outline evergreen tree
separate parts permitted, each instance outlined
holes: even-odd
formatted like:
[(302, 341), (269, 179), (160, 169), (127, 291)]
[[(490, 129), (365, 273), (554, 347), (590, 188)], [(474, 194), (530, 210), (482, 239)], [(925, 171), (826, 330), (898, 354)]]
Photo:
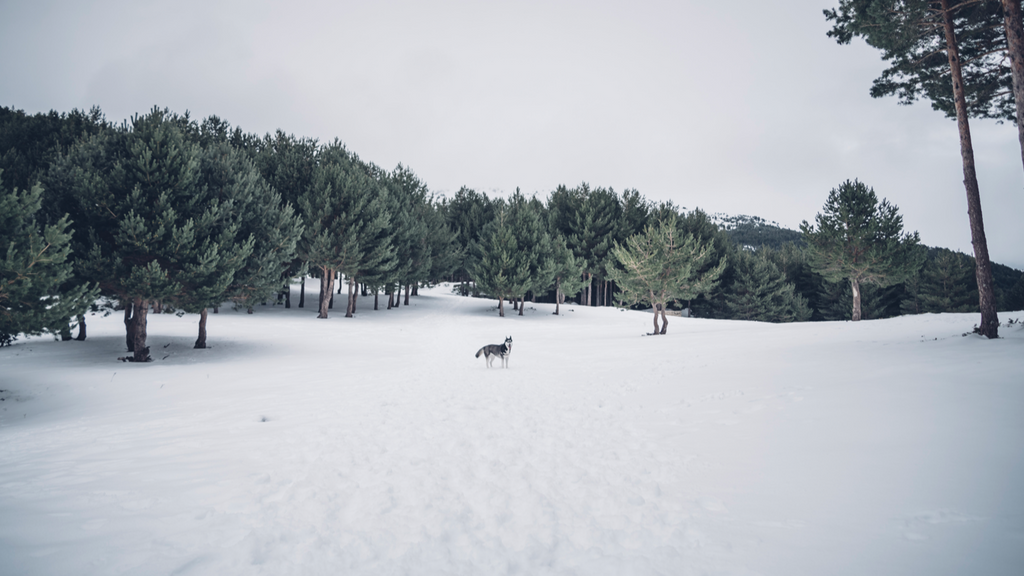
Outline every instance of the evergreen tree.
[(479, 240), (473, 243), (474, 261), (470, 269), (474, 283), (489, 295), (498, 299), (499, 316), (504, 317), (504, 300), (523, 293), (531, 286), (531, 280), (528, 260), (523, 258), (522, 246), (518, 242), (514, 225), (512, 211), (505, 201), (497, 200), (494, 203), (494, 217), (482, 229)]
[(462, 249), (462, 256), (457, 262), (454, 274), (454, 280), (461, 282), (461, 290), (463, 295), (469, 295), (470, 291), (467, 283), (471, 278), (470, 269), (474, 261), (474, 257), (471, 247), (479, 238), (480, 233), (485, 225), (493, 218), (493, 204), (486, 194), (478, 193), (471, 189), (462, 186), (451, 200), (445, 200), (442, 205), (448, 227), (456, 234), (456, 242)]
[(974, 264), (971, 257), (965, 254), (944, 249), (936, 249), (928, 258), (917, 277), (908, 282), (907, 297), (901, 307), (909, 313), (977, 312), (977, 288), (973, 274)]
[(208, 292), (210, 286), (227, 285), (251, 250), (251, 241), (236, 236), (237, 227), (232, 216), (233, 202), (221, 199), (201, 184), (201, 149), (187, 138), (191, 124), (186, 118), (157, 108), (112, 132), (99, 134), (77, 144), (61, 162), (66, 177), (52, 179), (67, 187), (60, 195), (74, 205), (72, 212), (81, 225), (81, 242), (87, 250), (79, 260), (81, 275), (99, 283), (102, 292), (123, 302), (126, 312), (126, 341), (135, 361), (148, 361), (147, 316), (151, 302), (193, 302), (199, 296), (192, 291)]
[[(893, 63), (875, 83), (872, 96), (899, 93), (905, 102), (913, 102), (920, 93), (931, 99), (936, 108), (949, 110), (951, 104), (957, 120), (972, 241), (974, 250), (981, 317), (979, 332), (989, 338), (998, 338), (998, 320), (992, 272), (985, 233), (969, 123), (969, 96), (976, 93), (980, 82), (965, 83), (965, 73), (958, 37), (975, 38), (972, 32), (991, 35), (992, 26), (985, 23), (984, 18), (970, 17), (971, 12), (984, 9), (986, 4), (973, 1), (961, 2), (922, 0), (840, 0), (839, 10), (825, 10), (826, 19), (836, 23), (828, 35), (841, 44), (848, 44), (854, 36), (861, 36), (870, 45), (882, 51), (883, 59)], [(983, 46), (976, 53), (970, 41), (965, 45), (967, 61), (983, 59), (989, 50)], [(937, 75), (947, 78), (951, 87), (951, 98), (944, 98)], [(942, 63), (942, 53), (946, 58), (946, 64)]]
[(256, 303), (265, 301), (289, 280), (288, 270), (295, 256), (296, 245), (302, 229), (299, 218), (290, 205), (282, 204), (280, 195), (264, 180), (247, 154), (235, 148), (225, 139), (208, 140), (200, 161), (201, 184), (213, 200), (231, 204), (231, 217), (213, 225), (218, 234), (228, 233), (241, 240), (237, 247), (251, 246), (251, 250), (236, 250), (237, 267), (230, 271), (222, 267), (221, 276), (215, 280), (199, 278), (195, 287), (186, 290), (187, 297), (179, 302), (185, 310), (200, 313), (200, 325), (196, 348), (206, 348), (207, 308), (216, 306), (228, 299), (250, 310)]
[(336, 141), (321, 150), (311, 188), (299, 197), (298, 206), (305, 227), (298, 248), (299, 257), (317, 270), (321, 279), (320, 301), (318, 318), (328, 318), (328, 310), (337, 273), (355, 277), (365, 268), (371, 268), (384, 258), (392, 247), (369, 242), (377, 239), (378, 233), (390, 225), (391, 216), (386, 209), (388, 194), (371, 175), (369, 168), (362, 164), (357, 157)]
[(69, 289), (63, 285), (72, 275), (72, 267), (69, 259), (71, 234), (68, 229), (71, 223), (66, 216), (53, 224), (45, 225), (37, 218), (41, 212), (43, 192), (42, 187), (34, 186), (30, 191), (7, 190), (2, 179), (4, 171), (0, 170), (0, 346), (11, 343), (19, 333), (36, 334), (46, 331), (56, 332), (67, 326), (68, 318), (82, 314), (97, 297), (98, 291), (84, 283)]
[(556, 309), (553, 314), (558, 315), (560, 311), (560, 306), (566, 297), (573, 298), (589, 284), (590, 280), (584, 277), (584, 269), (582, 261), (576, 257), (568, 247), (563, 236), (559, 235), (552, 240), (551, 261), (554, 281)]
[(856, 180), (845, 182), (831, 191), (824, 207), (824, 212), (816, 215), (816, 226), (812, 227), (805, 220), (801, 225), (812, 267), (829, 282), (846, 280), (850, 283), (852, 295), (851, 320), (861, 320), (862, 312), (861, 286), (867, 283), (883, 287), (899, 283), (916, 274), (923, 261), (921, 253), (916, 247), (919, 242), (918, 233), (903, 234), (902, 217), (895, 206), (883, 199), (880, 204), (872, 189)]
[(770, 322), (783, 322), (806, 321), (811, 318), (812, 312), (808, 305), (807, 299), (795, 292), (795, 286), (787, 280), (786, 275), (773, 261), (770, 248), (764, 247), (754, 252), (742, 250), (737, 253), (738, 257), (731, 262), (735, 269), (734, 280), (725, 295), (726, 303), (733, 319), (752, 320)]
[(598, 305), (594, 292), (594, 279), (595, 275), (600, 279), (609, 261), (609, 252), (615, 241), (615, 234), (620, 210), (618, 197), (613, 190), (601, 188), (591, 189), (588, 184), (584, 183), (572, 190), (560, 185), (550, 196), (548, 204), (552, 213), (551, 220), (556, 230), (564, 236), (574, 255), (584, 263), (588, 285), (581, 298), (583, 305)]
[[(726, 261), (723, 257), (717, 264), (703, 273), (699, 272), (714, 255), (710, 245), (699, 242), (692, 234), (681, 235), (675, 216), (670, 214), (667, 219), (647, 226), (643, 233), (630, 237), (625, 245), (615, 245), (612, 250), (617, 265), (608, 267), (608, 273), (620, 288), (623, 300), (632, 303), (646, 303), (654, 308), (654, 334), (665, 334), (667, 330), (666, 308), (671, 301), (691, 299), (714, 288), (726, 267)], [(660, 312), (662, 324), (659, 331), (658, 318)]]

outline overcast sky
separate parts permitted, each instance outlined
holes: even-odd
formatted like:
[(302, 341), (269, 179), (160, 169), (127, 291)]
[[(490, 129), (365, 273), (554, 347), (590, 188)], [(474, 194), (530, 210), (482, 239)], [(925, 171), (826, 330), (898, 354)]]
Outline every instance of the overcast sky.
[[(277, 2), (208, 0), (192, 2), (0, 0), (0, 104), (30, 113), (99, 106), (110, 120), (120, 121), (157, 105), (200, 118), (215, 114), (248, 132), (284, 131), (325, 141), (338, 138), (363, 158), (389, 169), (401, 162), (415, 171), (434, 192), (450, 195), (464, 185), (493, 196), (520, 190), (543, 198), (559, 184), (635, 188), (650, 200), (671, 200), (689, 209), (760, 216), (794, 228), (820, 211), (830, 189), (847, 179), (860, 179), (899, 207), (908, 229), (920, 231), (923, 243), (972, 252), (956, 125), (925, 102), (907, 107), (869, 97), (870, 82), (885, 68), (878, 52), (859, 41), (841, 47), (828, 37), (822, 9), (836, 6), (839, 0), (733, 1), (530, 2), (474, 1)], [(1015, 125), (973, 120), (972, 126), (989, 248), (994, 261), (1024, 269), (1024, 175)]]

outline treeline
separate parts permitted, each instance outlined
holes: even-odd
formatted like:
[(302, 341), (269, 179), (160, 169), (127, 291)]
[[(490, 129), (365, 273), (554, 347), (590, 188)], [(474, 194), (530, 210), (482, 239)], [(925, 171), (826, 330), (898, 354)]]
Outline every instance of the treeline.
[[(401, 165), (388, 171), (362, 159), (338, 141), (324, 143), (279, 132), (260, 136), (245, 132), (214, 116), (201, 121), (156, 108), (119, 125), (108, 122), (99, 110), (30, 115), (0, 107), (0, 241), (5, 249), (0, 290), (0, 336), (8, 341), (19, 333), (55, 332), (70, 340), (73, 325), (85, 339), (85, 311), (104, 305), (124, 312), (127, 346), (136, 361), (148, 360), (146, 317), (151, 310), (200, 313), (197, 347), (206, 347), (207, 311), (229, 301), (247, 309), (277, 297), (290, 307), (290, 282), (310, 276), (323, 279), (316, 304), (318, 317), (327, 319), (336, 295), (344, 294), (345, 316), (353, 316), (360, 296), (386, 297), (388, 309), (406, 304), (419, 286), (452, 280), (463, 294), (495, 297), (502, 316), (507, 302), (522, 316), (525, 300), (556, 302), (556, 314), (567, 298), (586, 306), (630, 305), (661, 310), (661, 327), (655, 314), (655, 333), (665, 333), (665, 310), (687, 308), (697, 316), (779, 322), (851, 318), (851, 284), (824, 272), (800, 234), (752, 218), (721, 228), (704, 212), (648, 201), (636, 190), (561, 185), (541, 200), (518, 192), (497, 199), (464, 187), (449, 198), (435, 196), (413, 171)], [(859, 298), (863, 318), (877, 318), (907, 313), (978, 310), (970, 256), (917, 246), (929, 254), (909, 259), (919, 265), (898, 283), (879, 287), (867, 281)], [(1024, 283), (1021, 272), (996, 264), (997, 295), (1000, 309), (1024, 308)], [(305, 307), (304, 279), (298, 305)]]

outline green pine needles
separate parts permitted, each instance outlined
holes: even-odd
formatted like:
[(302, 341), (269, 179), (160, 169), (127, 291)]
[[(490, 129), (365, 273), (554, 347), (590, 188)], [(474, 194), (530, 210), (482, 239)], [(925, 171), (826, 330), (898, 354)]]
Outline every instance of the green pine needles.
[(868, 284), (884, 287), (899, 283), (915, 275), (923, 262), (925, 255), (917, 249), (920, 240), (917, 232), (904, 234), (902, 218), (896, 206), (889, 204), (884, 198), (880, 203), (873, 190), (857, 180), (848, 180), (830, 192), (823, 211), (816, 216), (816, 225), (812, 226), (805, 221), (801, 225), (813, 270), (830, 282), (849, 281), (852, 292), (852, 321), (858, 321), (862, 318), (861, 285)]

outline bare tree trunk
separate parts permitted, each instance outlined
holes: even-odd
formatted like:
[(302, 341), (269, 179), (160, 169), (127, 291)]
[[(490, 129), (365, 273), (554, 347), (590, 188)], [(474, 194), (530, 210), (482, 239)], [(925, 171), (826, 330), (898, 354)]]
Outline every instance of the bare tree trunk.
[(414, 285), (412, 289), (412, 296), (418, 296), (418, 284), (416, 285)]
[(149, 348), (146, 344), (147, 340), (147, 319), (149, 302), (136, 297), (134, 304), (134, 311), (132, 320), (134, 341), (133, 361), (138, 362), (148, 362), (152, 360), (149, 354)]
[(300, 283), (300, 296), (298, 304), (299, 309), (304, 307), (305, 291), (305, 276), (302, 276)]
[(404, 305), (408, 306), (409, 304), (410, 299), (411, 287), (410, 285), (406, 285), (405, 288)]
[(152, 304), (153, 309), (153, 313), (158, 314), (162, 313), (162, 301), (160, 300), (154, 300)]
[(124, 322), (126, 330), (126, 347), (128, 352), (134, 352), (134, 326), (133, 319), (134, 301), (125, 301), (124, 316)]
[(562, 298), (560, 286), (560, 278), (556, 277), (556, 309), (553, 314), (555, 315), (559, 315), (560, 306), (561, 298)]
[(86, 341), (86, 319), (84, 313), (77, 316), (79, 332), (75, 339), (78, 341)]
[(524, 301), (524, 297), (520, 295), (519, 302), (519, 316), (523, 316), (524, 314), (524, 307), (525, 309)]
[(387, 309), (390, 310), (393, 308), (393, 302), (394, 298), (393, 296), (393, 292), (391, 292), (389, 287), (388, 298), (388, 304)]
[(1022, 22), (1022, 12), (1020, 0), (1002, 0), (1005, 31), (1008, 43), (1013, 93), (1016, 107), (1016, 121), (1018, 128), (1018, 134), (1022, 157), (1022, 163), (1024, 163), (1024, 22)]
[(248, 306), (247, 309), (247, 314), (251, 314), (250, 315), (254, 313), (254, 310), (252, 306)]
[(503, 304), (504, 300), (504, 296), (499, 296), (498, 301), (499, 299), (499, 314), (500, 318), (505, 316), (504, 312), (504, 308)]
[(345, 317), (349, 318), (353, 317), (354, 307), (354, 281), (350, 276), (347, 283), (348, 285), (348, 302)]
[[(353, 315), (357, 310), (357, 302), (360, 295), (359, 284), (354, 278), (353, 282), (356, 289), (352, 297), (352, 309)], [(366, 296), (365, 285), (363, 285), (362, 290), (362, 296)]]
[(949, 9), (949, 0), (941, 0), (948, 59), (950, 63), (963, 163), (964, 181), (968, 203), (968, 212), (976, 263), (976, 276), (978, 288), (981, 319), (979, 333), (989, 338), (998, 338), (998, 317), (996, 311), (991, 268), (983, 222), (979, 188), (977, 179), (960, 62), (952, 15)]
[(662, 325), (660, 334), (665, 335), (667, 332), (667, 327), (668, 323), (665, 308), (668, 306), (662, 305), (658, 305), (661, 311)]
[(659, 305), (654, 303), (653, 312), (653, 319), (654, 329), (651, 335), (656, 335), (660, 334), (658, 319), (659, 313)]
[(285, 290), (285, 308), (290, 310), (291, 306), (291, 296), (290, 280), (286, 285)]
[(207, 328), (206, 330), (208, 316), (208, 312), (206, 308), (203, 308), (200, 314), (198, 338), (194, 346), (195, 349), (206, 349), (207, 333)]
[[(337, 294), (341, 295), (345, 283), (341, 282), (338, 282), (338, 285)], [(341, 279), (341, 276), (339, 272), (337, 275), (339, 280)]]
[(860, 321), (862, 316), (861, 293), (859, 281), (851, 278), (850, 278), (852, 293), (852, 321)]
[(373, 309), (376, 311), (378, 310), (379, 294), (379, 290), (375, 290), (374, 293), (374, 305)]
[(593, 283), (592, 281), (593, 277), (593, 273), (587, 273), (586, 276), (589, 281), (586, 292), (586, 301), (585, 306), (591, 306), (593, 291)]
[(328, 318), (328, 311), (333, 298), (334, 276), (334, 271), (329, 269), (325, 269), (321, 279), (320, 301), (319, 312), (317, 318), (324, 319)]

